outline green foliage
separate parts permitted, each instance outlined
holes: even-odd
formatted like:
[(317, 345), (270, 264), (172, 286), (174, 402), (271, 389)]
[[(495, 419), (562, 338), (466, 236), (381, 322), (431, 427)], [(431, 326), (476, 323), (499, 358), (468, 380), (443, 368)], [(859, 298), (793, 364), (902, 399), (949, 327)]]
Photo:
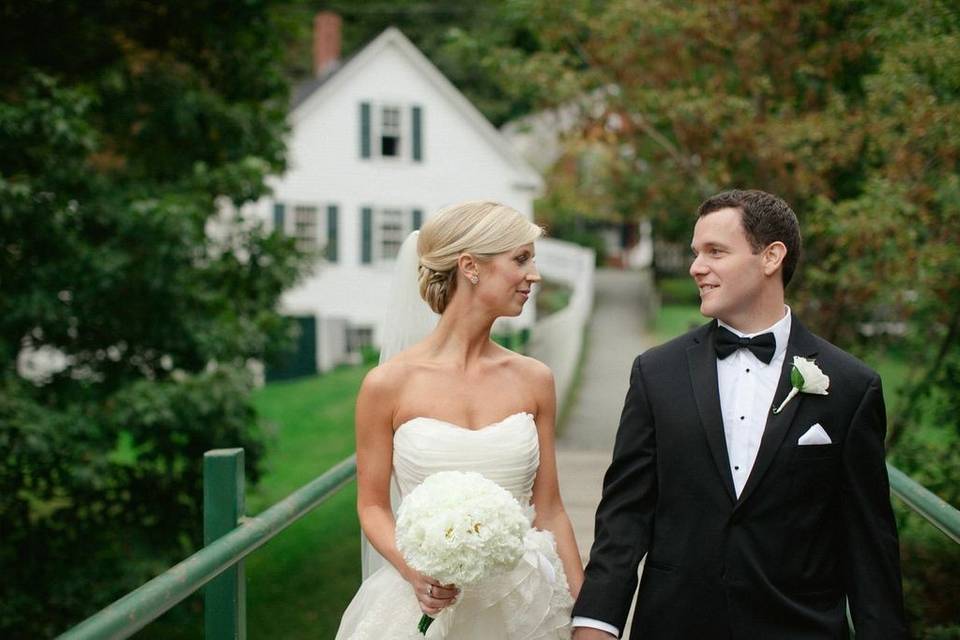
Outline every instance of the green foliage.
[[(697, 205), (708, 194), (731, 187), (759, 188), (782, 195), (798, 212), (805, 235), (806, 257), (789, 293), (794, 309), (824, 337), (865, 357), (891, 350), (904, 354), (911, 371), (892, 403), (888, 444), (900, 466), (953, 504), (960, 504), (960, 302), (960, 54), (960, 13), (955, 2), (943, 0), (856, 2), (833, 0), (696, 0), (692, 2), (617, 0), (575, 3), (565, 12), (546, 0), (522, 3), (530, 21), (538, 25), (539, 60), (526, 60), (507, 73), (516, 84), (540, 86), (542, 99), (583, 105), (576, 126), (570, 130), (568, 152), (549, 183), (563, 206), (594, 218), (651, 219), (660, 240), (688, 241)], [(934, 606), (914, 613), (918, 628), (957, 623), (933, 617)], [(927, 544), (907, 529), (904, 546)], [(933, 597), (950, 590), (923, 590)]]
[(562, 310), (568, 306), (572, 293), (572, 289), (568, 286), (562, 283), (554, 281), (545, 280), (537, 285), (536, 302), (537, 317), (541, 319)]
[[(359, 546), (360, 534), (356, 511), (356, 483), (350, 483), (323, 505), (249, 556), (245, 563), (247, 585), (248, 634), (250, 638), (281, 638), (285, 640), (333, 638), (343, 611), (357, 589), (360, 579)], [(247, 497), (247, 513), (258, 514), (354, 452), (354, 411), (356, 395), (369, 366), (344, 367), (320, 376), (270, 384), (252, 394), (254, 406), (263, 419), (269, 436), (262, 460), (263, 477), (256, 487), (250, 487)], [(202, 635), (202, 609), (200, 598), (180, 605), (136, 637), (167, 640), (198, 638)]]
[[(357, 2), (353, 0), (329, 0), (320, 4), (302, 1), (287, 3), (278, 13), (288, 38), (285, 56), (285, 70), (291, 79), (298, 80), (312, 76), (312, 18), (317, 9), (333, 11), (342, 17), (342, 58), (346, 60), (390, 26), (398, 27), (486, 117), (497, 126), (531, 111), (537, 88), (504, 81), (502, 71), (509, 64), (518, 64), (539, 49), (537, 25), (528, 21), (523, 2), (508, 0), (488, 0), (484, 2), (460, 2), (456, 0), (393, 0), (389, 2)], [(505, 51), (510, 59), (502, 58)]]
[(370, 345), (363, 345), (361, 348), (361, 362), (365, 365), (374, 365), (379, 362), (380, 354), (380, 350), (374, 346)]
[(594, 224), (591, 220), (596, 217), (587, 212), (588, 205), (577, 189), (570, 186), (560, 171), (554, 171), (548, 178), (548, 186), (547, 193), (535, 202), (535, 216), (539, 222), (545, 226), (550, 237), (571, 242), (595, 250), (595, 265), (602, 266), (606, 263), (606, 243)]
[(661, 298), (662, 304), (679, 305), (687, 305), (698, 308), (700, 304), (700, 296), (698, 288), (690, 276), (675, 276), (673, 277), (665, 277), (658, 279), (656, 286)]
[[(0, 553), (0, 633), (5, 637), (46, 637), (68, 626), (182, 557), (199, 542), (201, 452), (220, 446), (244, 446), (255, 478), (262, 445), (251, 401), (248, 362), (272, 358), (287, 340), (288, 326), (274, 311), (280, 291), (292, 283), (304, 265), (290, 243), (247, 221), (217, 219), (218, 205), (241, 204), (265, 194), (265, 175), (282, 170), (286, 87), (277, 60), (280, 40), (266, 2), (246, 2), (226, 10), (214, 3), (20, 3), (5, 10), (0, 43), (4, 64), (0, 74), (0, 323), (0, 524), (5, 536)], [(30, 355), (48, 361), (26, 379), (20, 375)], [(57, 33), (57, 38), (36, 38), (36, 33)]]
[[(806, 235), (806, 262), (791, 295), (797, 310), (825, 337), (859, 353), (890, 345), (909, 351), (917, 372), (894, 411), (890, 442), (903, 446), (904, 430), (928, 416), (951, 433), (950, 442), (959, 441), (960, 420), (947, 399), (956, 397), (960, 338), (960, 204), (960, 100), (960, 14), (954, 4), (944, 1), (855, 3), (828, 0), (674, 3), (613, 0), (582, 5), (551, 18), (547, 2), (526, 3), (530, 19), (541, 19), (540, 45), (578, 75), (587, 106), (574, 133), (576, 167), (562, 187), (572, 194), (560, 203), (577, 212), (597, 210), (653, 219), (660, 238), (688, 239), (697, 203), (708, 193), (734, 186), (764, 188), (784, 196), (799, 213)], [(568, 96), (568, 74), (552, 73), (558, 80), (543, 87), (545, 95)], [(514, 70), (517, 83), (529, 78), (528, 65)], [(944, 486), (947, 498), (956, 500), (960, 495)], [(598, 162), (583, 163), (585, 153)]]
[(956, 594), (960, 588), (960, 578), (954, 568), (960, 563), (960, 546), (901, 504), (894, 503), (901, 540), (901, 553), (904, 582), (904, 597), (914, 636), (919, 640), (955, 640), (960, 637), (960, 619), (957, 615), (956, 599), (944, 594)]

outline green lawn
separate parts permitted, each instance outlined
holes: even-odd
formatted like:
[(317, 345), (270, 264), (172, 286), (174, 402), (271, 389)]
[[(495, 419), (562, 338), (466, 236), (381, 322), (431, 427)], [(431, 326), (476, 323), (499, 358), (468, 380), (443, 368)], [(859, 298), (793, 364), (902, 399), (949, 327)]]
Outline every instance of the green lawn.
[[(350, 483), (330, 500), (252, 554), (246, 561), (248, 628), (249, 638), (318, 639), (333, 637), (343, 610), (360, 583), (359, 528), (355, 512), (356, 484)], [(368, 367), (350, 367), (312, 378), (271, 384), (255, 393), (254, 402), (270, 432), (262, 479), (257, 487), (247, 489), (247, 514), (257, 514), (314, 478), (354, 451), (353, 421), (355, 396)], [(195, 596), (137, 635), (141, 638), (171, 639), (202, 638), (201, 597)]]
[(665, 342), (709, 321), (699, 311), (699, 293), (696, 286), (691, 278), (684, 276), (661, 278), (657, 283), (657, 287), (661, 300), (661, 305), (651, 331), (658, 344)]
[(654, 323), (652, 332), (657, 344), (665, 342), (709, 321), (700, 313), (698, 305), (670, 304), (663, 303), (660, 308)]
[[(249, 637), (256, 638), (333, 638), (343, 610), (360, 583), (359, 529), (355, 511), (356, 485), (352, 483), (333, 498), (251, 557), (247, 564)], [(262, 415), (277, 426), (278, 432), (267, 460), (263, 482), (250, 497), (248, 511), (255, 513), (279, 500), (354, 452), (354, 403), (366, 366), (340, 369), (324, 376), (286, 383), (271, 384), (258, 393), (255, 402)]]

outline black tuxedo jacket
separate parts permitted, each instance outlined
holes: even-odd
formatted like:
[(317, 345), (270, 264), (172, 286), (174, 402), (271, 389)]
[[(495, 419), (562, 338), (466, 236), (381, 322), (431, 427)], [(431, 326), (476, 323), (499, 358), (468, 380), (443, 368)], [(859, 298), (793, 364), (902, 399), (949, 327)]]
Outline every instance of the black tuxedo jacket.
[[(725, 441), (718, 387), (713, 322), (639, 356), (634, 363), (613, 454), (596, 517), (595, 540), (574, 614), (601, 620), (623, 629), (635, 590), (638, 562), (646, 555), (631, 635), (636, 640), (688, 639), (783, 640), (819, 640), (848, 638), (844, 599), (848, 599), (858, 640), (895, 640), (908, 637), (903, 612), (897, 533), (891, 507), (884, 457), (885, 411), (879, 377), (863, 363), (806, 330), (795, 316), (774, 406), (790, 391), (790, 371), (794, 356), (812, 358), (830, 379), (829, 396), (799, 394), (778, 414), (769, 414), (753, 469), (739, 498), (735, 494)], [(816, 422), (824, 427), (833, 444), (798, 446), (799, 437)]]

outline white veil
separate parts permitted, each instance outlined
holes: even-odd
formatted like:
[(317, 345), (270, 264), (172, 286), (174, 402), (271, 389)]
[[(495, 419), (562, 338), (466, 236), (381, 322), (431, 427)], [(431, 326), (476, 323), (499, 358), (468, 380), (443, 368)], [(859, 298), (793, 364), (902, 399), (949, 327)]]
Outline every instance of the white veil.
[[(414, 231), (404, 240), (397, 257), (387, 306), (384, 310), (380, 332), (380, 365), (398, 353), (426, 337), (435, 327), (439, 318), (420, 296), (418, 280), (419, 257), (417, 246), (419, 231)], [(385, 560), (368, 541), (361, 531), (361, 548), (362, 576), (364, 580), (385, 564)], [(399, 504), (399, 491), (395, 476), (391, 473), (390, 486), (392, 507), (395, 515)]]
[(420, 296), (418, 279), (419, 257), (417, 246), (420, 231), (413, 231), (402, 244), (396, 260), (388, 305), (384, 311), (380, 333), (380, 354), (379, 363), (382, 364), (401, 351), (423, 339), (436, 327), (439, 317)]

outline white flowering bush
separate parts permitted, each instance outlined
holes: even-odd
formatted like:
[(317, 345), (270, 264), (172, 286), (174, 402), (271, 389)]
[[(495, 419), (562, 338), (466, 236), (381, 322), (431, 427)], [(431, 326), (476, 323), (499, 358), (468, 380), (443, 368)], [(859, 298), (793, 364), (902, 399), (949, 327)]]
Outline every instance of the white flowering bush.
[(531, 526), (521, 506), (508, 491), (476, 472), (445, 471), (431, 475), (405, 497), (399, 509), (396, 527), (396, 543), (406, 562), (416, 570), (443, 583), (464, 586), (476, 585), (484, 579), (512, 569), (520, 560), (524, 551), (523, 537)]

